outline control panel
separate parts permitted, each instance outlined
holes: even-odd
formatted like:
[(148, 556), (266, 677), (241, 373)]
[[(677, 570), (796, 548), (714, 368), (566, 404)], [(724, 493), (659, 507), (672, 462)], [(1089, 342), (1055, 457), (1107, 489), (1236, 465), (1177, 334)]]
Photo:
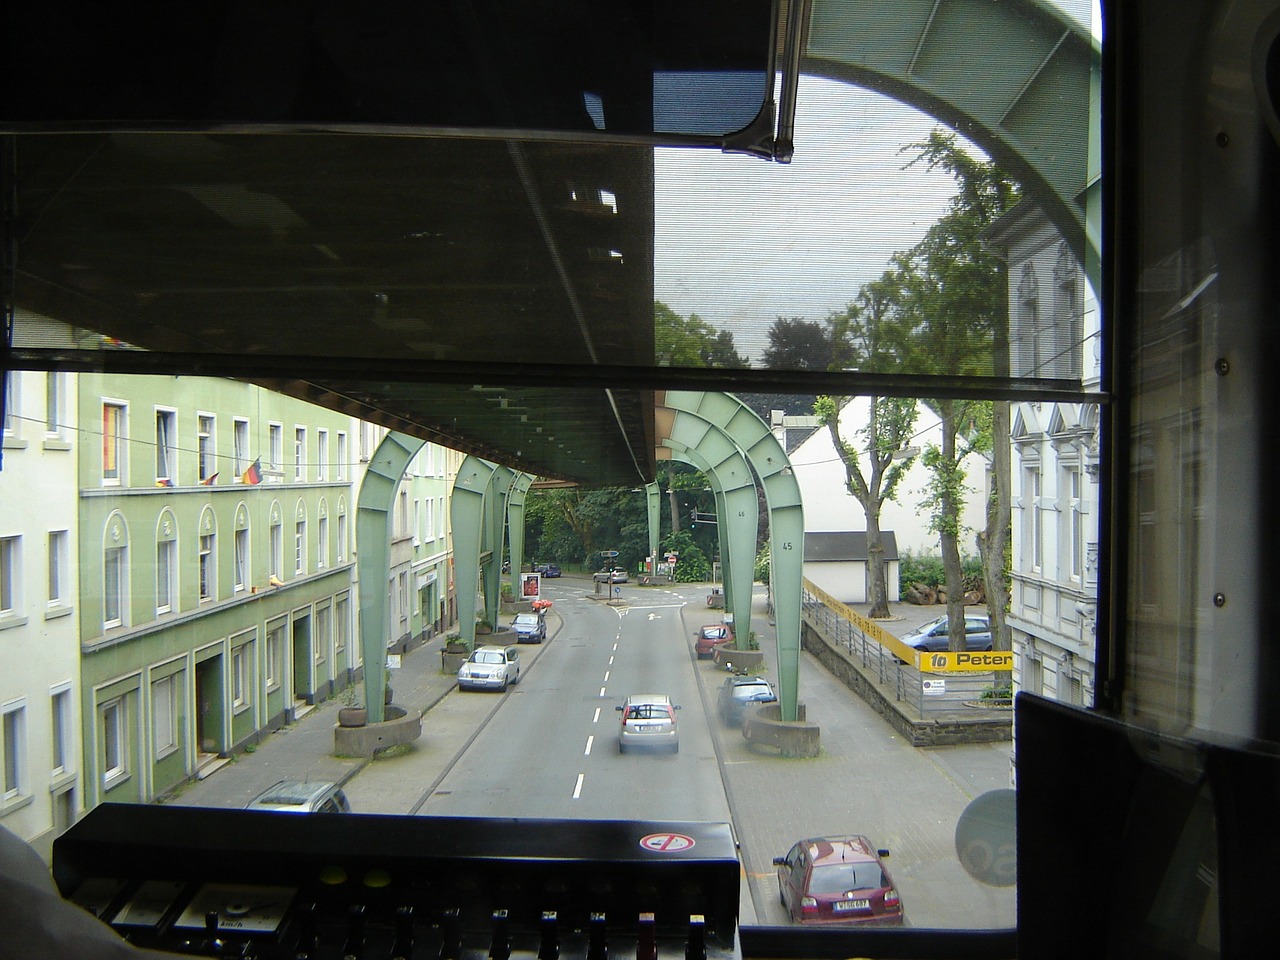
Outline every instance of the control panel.
[(582, 821), (303, 814), (106, 803), (54, 841), (53, 874), (62, 896), (89, 911), (136, 945), (195, 955), (289, 960), (425, 958), (439, 960), (728, 960), (735, 958), (740, 871), (736, 845), (728, 823)]

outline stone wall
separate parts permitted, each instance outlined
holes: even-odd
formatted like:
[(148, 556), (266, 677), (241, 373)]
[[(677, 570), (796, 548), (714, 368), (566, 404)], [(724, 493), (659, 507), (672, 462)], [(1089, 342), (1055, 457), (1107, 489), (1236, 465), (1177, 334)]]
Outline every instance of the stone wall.
[(802, 624), (801, 635), (803, 648), (817, 658), (823, 666), (872, 707), (888, 723), (914, 746), (939, 746), (957, 744), (1011, 741), (1012, 735), (1012, 714), (1010, 710), (988, 711), (975, 708), (973, 717), (921, 718), (910, 704), (895, 699), (864, 673), (843, 647), (828, 642), (824, 636), (805, 620)]

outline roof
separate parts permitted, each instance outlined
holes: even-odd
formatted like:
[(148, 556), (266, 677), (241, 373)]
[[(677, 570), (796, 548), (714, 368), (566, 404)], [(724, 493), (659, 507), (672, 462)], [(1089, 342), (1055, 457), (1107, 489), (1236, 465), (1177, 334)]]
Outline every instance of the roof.
[[(867, 537), (866, 531), (836, 531), (834, 532), (809, 532), (805, 533), (804, 562), (864, 561), (868, 560)], [(882, 531), (881, 536), (885, 560), (899, 560), (899, 555), (895, 534), (891, 531)]]

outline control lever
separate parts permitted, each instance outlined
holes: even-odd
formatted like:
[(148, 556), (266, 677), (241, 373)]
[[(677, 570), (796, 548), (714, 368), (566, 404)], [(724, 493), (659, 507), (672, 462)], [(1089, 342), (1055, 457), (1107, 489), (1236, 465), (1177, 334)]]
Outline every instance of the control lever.
[(396, 909), (396, 933), (390, 956), (391, 960), (410, 960), (412, 955), (414, 940), (414, 908), (410, 905), (403, 905)]
[(641, 913), (639, 917), (637, 935), (636, 960), (656, 960), (657, 954), (655, 917), (653, 913)]
[(602, 912), (592, 912), (589, 917), (588, 936), (588, 946), (586, 960), (608, 960), (608, 949), (606, 923), (606, 914)]
[(557, 911), (544, 911), (541, 916), (541, 936), (537, 960), (558, 960), (560, 953), (560, 945), (558, 937), (557, 920)]
[(363, 960), (365, 941), (366, 915), (366, 907), (360, 903), (350, 906), (348, 913), (348, 933), (346, 941), (342, 949), (342, 960)]
[(462, 935), (459, 909), (455, 907), (444, 910), (442, 921), (442, 943), (440, 955), (441, 960), (459, 960), (462, 952)]
[(703, 915), (691, 915), (689, 921), (689, 929), (686, 942), (685, 955), (686, 960), (706, 960), (707, 956), (705, 934), (705, 919)]
[(508, 927), (508, 911), (504, 909), (494, 910), (492, 917), (492, 924), (493, 928), (491, 944), (488, 955), (491, 960), (509, 960), (511, 953), (510, 937)]

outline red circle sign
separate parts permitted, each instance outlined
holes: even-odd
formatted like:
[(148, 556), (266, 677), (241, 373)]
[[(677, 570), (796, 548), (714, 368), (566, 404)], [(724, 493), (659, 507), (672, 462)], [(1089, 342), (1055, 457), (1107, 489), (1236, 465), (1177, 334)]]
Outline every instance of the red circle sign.
[(690, 836), (676, 833), (655, 833), (644, 837), (639, 841), (641, 848), (653, 852), (666, 853), (681, 852), (691, 849), (696, 845), (696, 841)]

